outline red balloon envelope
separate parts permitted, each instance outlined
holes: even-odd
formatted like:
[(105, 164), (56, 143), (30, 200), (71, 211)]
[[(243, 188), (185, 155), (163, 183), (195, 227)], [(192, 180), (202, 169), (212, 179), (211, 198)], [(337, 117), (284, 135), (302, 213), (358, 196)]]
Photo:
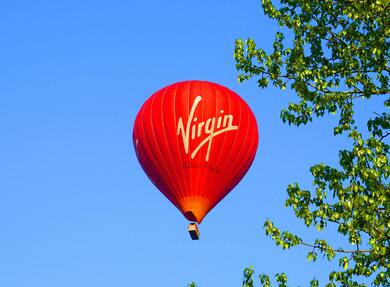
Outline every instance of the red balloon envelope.
[(204, 81), (186, 81), (170, 85), (156, 92), (143, 105), (136, 118), (133, 133), (133, 140), (139, 162), (152, 182), (181, 212), (190, 221), (201, 222), (207, 213), (235, 187), (246, 173), (254, 159), (258, 144), (258, 133), (256, 120), (248, 105), (234, 92), (220, 85)]

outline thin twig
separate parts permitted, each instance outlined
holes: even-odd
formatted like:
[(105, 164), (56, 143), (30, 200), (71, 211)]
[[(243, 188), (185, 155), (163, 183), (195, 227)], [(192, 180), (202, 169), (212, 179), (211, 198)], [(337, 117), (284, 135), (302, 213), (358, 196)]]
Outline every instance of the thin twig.
[(369, 253), (373, 251), (371, 250), (349, 250), (339, 249), (335, 249), (328, 247), (325, 248), (318, 245), (308, 244), (309, 243), (300, 242), (300, 244), (305, 246), (312, 247), (315, 249), (326, 250), (331, 250), (340, 253)]

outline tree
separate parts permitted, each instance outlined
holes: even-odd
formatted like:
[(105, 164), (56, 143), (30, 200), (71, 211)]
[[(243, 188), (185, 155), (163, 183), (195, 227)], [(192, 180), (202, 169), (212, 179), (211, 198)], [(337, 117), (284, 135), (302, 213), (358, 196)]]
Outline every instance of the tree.
[[(347, 238), (352, 247), (334, 247), (321, 238), (310, 244), (291, 232), (279, 230), (270, 219), (264, 223), (265, 233), (284, 249), (299, 245), (310, 246), (307, 256), (308, 261), (315, 261), (320, 254), (331, 260), (338, 259), (340, 268), (330, 273), (327, 286), (365, 286), (358, 281), (366, 276), (374, 286), (389, 286), (390, 282), (390, 232), (389, 149), (388, 138), (390, 126), (390, 117), (387, 110), (390, 105), (389, 92), (389, 67), (390, 1), (336, 0), (309, 1), (303, 0), (281, 0), (277, 7), (269, 0), (261, 0), (265, 15), (277, 21), (280, 27), (294, 35), (290, 44), (282, 31), (276, 33), (272, 52), (268, 53), (257, 46), (253, 39), (236, 41), (235, 52), (236, 68), (243, 73), (238, 76), (239, 83), (255, 77), (260, 88), (264, 88), (271, 84), (283, 90), (288, 87), (297, 95), (297, 103), (291, 103), (280, 114), (282, 121), (290, 125), (298, 126), (307, 124), (317, 118), (332, 114), (338, 117), (338, 125), (334, 127), (334, 136), (347, 136), (351, 143), (350, 150), (339, 150), (339, 166), (334, 167), (321, 163), (309, 168), (314, 180), (312, 191), (301, 189), (298, 183), (290, 184), (287, 189), (288, 198), (285, 203), (306, 226), (326, 231), (328, 224), (336, 224), (339, 235)], [(368, 102), (375, 97), (383, 98), (384, 112), (371, 114), (366, 127), (357, 126), (354, 119), (354, 107), (357, 101)], [(254, 286), (252, 267), (244, 270), (244, 287)], [(275, 275), (279, 286), (287, 286), (287, 276), (283, 273)], [(262, 286), (271, 286), (270, 277), (262, 273), (259, 277)], [(309, 286), (319, 286), (319, 282), (314, 278)]]

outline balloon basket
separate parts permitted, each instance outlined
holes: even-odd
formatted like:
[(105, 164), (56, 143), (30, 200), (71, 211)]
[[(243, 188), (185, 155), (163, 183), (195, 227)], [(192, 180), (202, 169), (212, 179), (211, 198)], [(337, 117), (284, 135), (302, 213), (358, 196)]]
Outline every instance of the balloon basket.
[(188, 227), (188, 229), (190, 236), (192, 240), (199, 240), (199, 231), (198, 227), (196, 223), (190, 223)]

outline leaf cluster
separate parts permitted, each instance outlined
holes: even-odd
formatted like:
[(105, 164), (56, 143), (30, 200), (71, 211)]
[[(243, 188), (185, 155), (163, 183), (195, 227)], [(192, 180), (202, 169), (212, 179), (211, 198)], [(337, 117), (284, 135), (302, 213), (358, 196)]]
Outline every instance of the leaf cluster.
[[(272, 51), (268, 53), (257, 46), (254, 40), (236, 40), (235, 53), (236, 67), (241, 73), (238, 77), (239, 83), (255, 77), (260, 88), (264, 88), (271, 84), (283, 90), (288, 87), (297, 95), (297, 100), (281, 111), (281, 120), (291, 125), (301, 126), (325, 115), (337, 115), (338, 123), (334, 128), (334, 135), (346, 135), (351, 144), (350, 149), (339, 150), (339, 166), (335, 167), (320, 163), (309, 168), (314, 180), (312, 191), (302, 189), (298, 183), (290, 184), (287, 189), (286, 207), (292, 208), (297, 218), (301, 219), (306, 226), (325, 231), (329, 224), (335, 224), (339, 235), (346, 238), (349, 246), (331, 246), (325, 239), (319, 238), (312, 243), (308, 243), (290, 231), (280, 231), (270, 219), (264, 223), (265, 232), (284, 250), (302, 244), (310, 248), (306, 259), (314, 262), (320, 254), (329, 260), (338, 259), (340, 270), (330, 272), (328, 286), (365, 286), (359, 282), (359, 278), (368, 277), (374, 286), (390, 286), (390, 230), (389, 149), (388, 138), (390, 126), (390, 117), (387, 111), (390, 104), (389, 95), (389, 67), (390, 1), (366, 1), (354, 0), (346, 1), (324, 0), (320, 1), (282, 0), (279, 9), (269, 0), (262, 0), (262, 6), (265, 14), (278, 22), (279, 26), (293, 33), (293, 38), (289, 42), (282, 31), (276, 33)], [(365, 127), (358, 127), (354, 119), (355, 101), (367, 101), (374, 97), (381, 97), (386, 112), (372, 114)], [(244, 270), (244, 286), (253, 286), (253, 268)], [(277, 286), (287, 286), (287, 277), (284, 273), (276, 275)], [(265, 274), (259, 276), (262, 286), (271, 286), (270, 278)], [(313, 279), (309, 286), (318, 286), (318, 281)], [(366, 127), (369, 136), (365, 138), (362, 131)]]
[(339, 112), (340, 116), (339, 124), (335, 129), (336, 135), (349, 129), (353, 123), (353, 100), (359, 98), (369, 99), (373, 96), (389, 94), (389, 69), (388, 64), (389, 56), (390, 12), (389, 1), (345, 1), (325, 0), (321, 1), (287, 0), (281, 1), (283, 7), (278, 9), (268, 0), (263, 0), (262, 4), (265, 14), (271, 18), (276, 19), (280, 26), (284, 27), (293, 32), (294, 38), (290, 45), (286, 46), (284, 32), (276, 32), (272, 53), (266, 53), (262, 48), (258, 48), (253, 39), (237, 39), (234, 54), (237, 69), (243, 73), (238, 76), (239, 83), (256, 76), (259, 87), (266, 88), (270, 83), (284, 90), (288, 86), (295, 91), (299, 99), (298, 103), (290, 103), (286, 109), (282, 110), (281, 115), (283, 122), (298, 126), (313, 120), (313, 116), (318, 117)]

